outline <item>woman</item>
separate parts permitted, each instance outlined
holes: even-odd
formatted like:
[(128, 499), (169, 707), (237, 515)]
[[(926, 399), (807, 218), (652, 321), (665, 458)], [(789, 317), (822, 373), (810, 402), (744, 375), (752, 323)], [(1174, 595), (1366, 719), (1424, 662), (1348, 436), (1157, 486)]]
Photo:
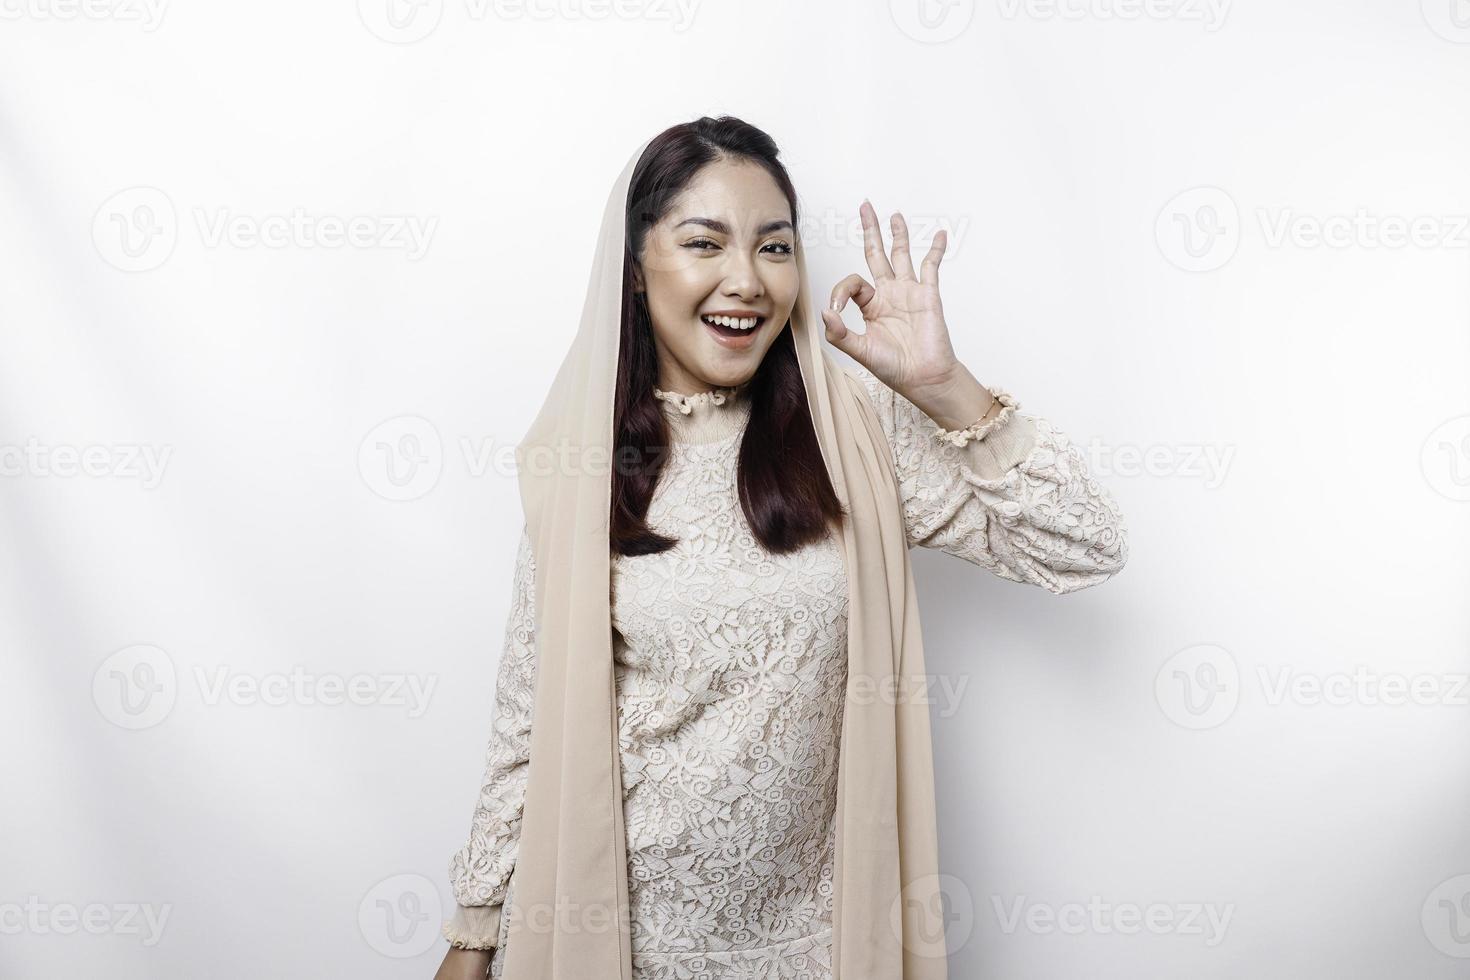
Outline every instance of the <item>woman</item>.
[[(725, 117), (675, 126), (643, 145), (610, 196), (580, 331), (521, 450), (521, 485), (527, 520), (520, 542), (485, 776), (469, 839), (449, 863), (458, 908), (443, 932), (452, 944), (437, 977), (556, 978), (830, 980), (927, 980), (944, 976), (923, 658), (907, 548), (935, 547), (1012, 580), (1062, 594), (1105, 581), (1127, 560), (1123, 517), (1066, 436), (1043, 419), (1019, 415), (1009, 394), (982, 386), (954, 354), (938, 294), (942, 231), (915, 274), (902, 218), (894, 214), (889, 257), (871, 204), (860, 208), (871, 282), (854, 273), (837, 284), (821, 316), (827, 340), (859, 363), (842, 369), (824, 351), (808, 317), (796, 195), (771, 138), (741, 120)], [(840, 316), (849, 300), (860, 308), (867, 332), (849, 333)], [(617, 449), (599, 467), (596, 449)]]

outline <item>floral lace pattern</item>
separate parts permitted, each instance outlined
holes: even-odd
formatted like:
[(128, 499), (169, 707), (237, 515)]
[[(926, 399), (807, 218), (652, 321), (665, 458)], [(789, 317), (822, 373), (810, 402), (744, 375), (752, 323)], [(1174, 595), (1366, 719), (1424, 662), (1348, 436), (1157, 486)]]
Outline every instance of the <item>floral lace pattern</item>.
[(1092, 477), (1086, 458), (1064, 433), (1045, 419), (1016, 415), (982, 439), (960, 448), (935, 437), (942, 429), (921, 410), (859, 366), (851, 372), (862, 383), (878, 413), (894, 455), (910, 544), (935, 548), (985, 568), (1006, 579), (1038, 586), (1059, 595), (1098, 584), (1120, 571), (1127, 561), (1126, 522), (1114, 498)]
[[(666, 553), (612, 559), (614, 647), (634, 966), (636, 980), (707, 978), (830, 980), (836, 775), (846, 671), (847, 583), (839, 541), (833, 536), (790, 555), (768, 554), (754, 539), (739, 505), (735, 482), (742, 418), (743, 398), (667, 405), (676, 442), (650, 506), (649, 524), (680, 542)], [(936, 423), (864, 370), (848, 368), (876, 406), (895, 459), (909, 544), (937, 548), (1013, 580), (1063, 594), (1104, 581), (1126, 562), (1126, 535), (1118, 506), (1091, 477), (1081, 453), (1047, 421), (1017, 415), (979, 441), (958, 448), (941, 440)], [(534, 556), (523, 532), (497, 688), (487, 768), (468, 841), (449, 862), (454, 891), (461, 907), (503, 903), (510, 887), (523, 802), (534, 688)], [(499, 977), (507, 934), (502, 918), (492, 961), (491, 977)], [(700, 431), (723, 433), (714, 441), (698, 441)]]
[[(485, 770), (467, 842), (450, 858), (449, 874), (456, 902), (462, 907), (494, 906), (504, 902), (517, 855), (530, 753), (531, 722), (535, 687), (535, 622), (534, 599), (535, 563), (529, 534), (523, 529), (515, 562), (510, 612), (507, 620), (497, 676)], [(445, 937), (481, 949), (496, 944), (496, 936), (477, 935), (462, 912), (442, 929)], [(502, 933), (508, 919), (501, 917)]]
[(788, 556), (763, 550), (744, 521), (735, 486), (738, 437), (705, 444), (677, 444), (649, 512), (650, 526), (680, 541), (666, 553), (613, 559), (613, 618), (634, 950), (643, 953), (644, 980), (705, 976), (809, 980), (827, 977), (817, 966), (830, 958), (837, 760), (846, 673), (847, 578), (835, 536)]

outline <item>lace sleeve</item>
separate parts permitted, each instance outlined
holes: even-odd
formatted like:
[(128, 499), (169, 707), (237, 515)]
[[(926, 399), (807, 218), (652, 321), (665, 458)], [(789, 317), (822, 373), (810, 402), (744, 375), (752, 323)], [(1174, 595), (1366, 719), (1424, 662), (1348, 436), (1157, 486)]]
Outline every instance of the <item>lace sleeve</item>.
[(453, 945), (473, 949), (488, 949), (496, 946), (501, 932), (502, 908), (517, 855), (528, 765), (536, 670), (534, 596), (535, 564), (528, 531), (523, 528), (516, 561), (512, 600), (496, 682), (493, 719), (484, 775), (467, 842), (450, 858), (449, 873), (457, 905), (453, 918), (443, 925), (443, 934)]
[(850, 369), (876, 408), (894, 456), (909, 544), (938, 549), (986, 568), (1006, 580), (1037, 585), (1057, 595), (1100, 583), (1120, 571), (1127, 559), (1127, 528), (1117, 502), (1091, 475), (1086, 459), (1064, 434), (1045, 419), (1016, 414), (982, 439), (957, 448), (937, 437), (940, 427), (917, 407), (857, 364)]

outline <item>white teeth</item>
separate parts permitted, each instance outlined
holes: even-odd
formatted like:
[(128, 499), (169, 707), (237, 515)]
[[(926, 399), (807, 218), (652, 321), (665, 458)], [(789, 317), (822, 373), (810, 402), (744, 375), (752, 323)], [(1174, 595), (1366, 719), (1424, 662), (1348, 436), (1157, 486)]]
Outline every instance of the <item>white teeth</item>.
[(705, 315), (701, 318), (708, 323), (722, 325), (742, 330), (752, 330), (761, 319), (754, 317), (740, 318), (735, 318), (722, 316), (714, 317)]

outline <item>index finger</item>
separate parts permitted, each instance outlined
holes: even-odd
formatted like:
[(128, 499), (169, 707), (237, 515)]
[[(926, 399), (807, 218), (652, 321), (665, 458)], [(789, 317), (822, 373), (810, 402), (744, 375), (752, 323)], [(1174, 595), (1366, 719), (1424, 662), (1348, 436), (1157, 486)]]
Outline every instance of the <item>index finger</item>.
[(894, 273), (885, 251), (881, 229), (878, 223), (875, 209), (866, 198), (860, 208), (860, 215), (864, 231), (864, 250), (868, 265), (874, 280), (894, 278)]

